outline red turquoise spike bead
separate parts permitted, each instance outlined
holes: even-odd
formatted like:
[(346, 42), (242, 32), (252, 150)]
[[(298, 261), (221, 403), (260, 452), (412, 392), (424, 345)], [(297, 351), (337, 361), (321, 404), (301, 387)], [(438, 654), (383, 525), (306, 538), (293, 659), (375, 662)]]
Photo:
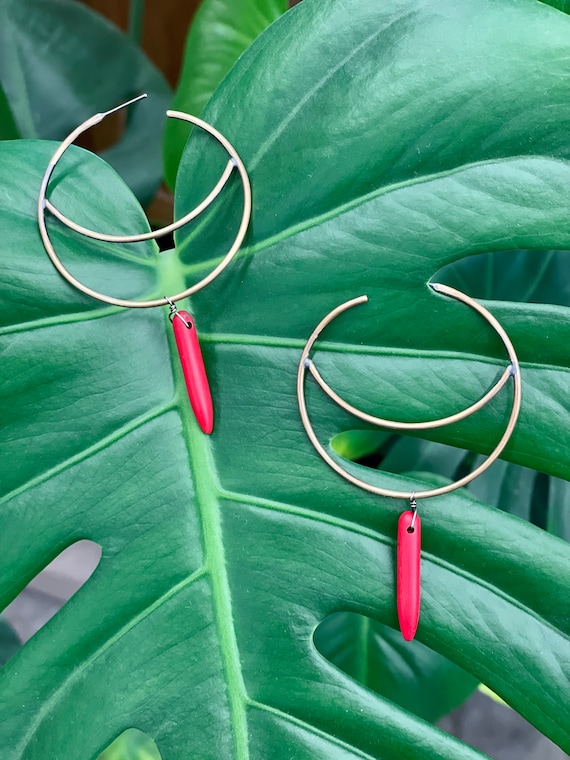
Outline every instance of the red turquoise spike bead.
[(400, 629), (405, 640), (410, 642), (415, 636), (419, 620), (420, 608), (420, 567), (421, 545), (421, 522), (418, 514), (411, 510), (401, 513), (398, 524), (397, 547), (397, 607)]
[(172, 322), (176, 343), (184, 376), (190, 402), (198, 424), (204, 433), (209, 434), (213, 431), (213, 406), (210, 388), (193, 317), (187, 311), (178, 311), (173, 315)]

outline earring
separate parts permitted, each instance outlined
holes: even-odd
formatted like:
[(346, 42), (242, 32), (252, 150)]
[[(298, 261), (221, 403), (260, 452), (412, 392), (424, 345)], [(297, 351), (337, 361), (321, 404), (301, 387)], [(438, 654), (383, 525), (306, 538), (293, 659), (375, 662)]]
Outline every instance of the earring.
[[(510, 339), (500, 324), (490, 312), (474, 300), (453, 288), (440, 284), (431, 284), (433, 290), (465, 303), (481, 315), (499, 335), (507, 352), (510, 362), (499, 380), (481, 399), (465, 409), (447, 417), (425, 422), (404, 423), (373, 416), (360, 411), (341, 398), (323, 379), (309, 355), (314, 344), (320, 334), (338, 315), (359, 304), (367, 302), (367, 296), (362, 296), (348, 301), (338, 306), (321, 320), (306, 343), (300, 359), (297, 376), (297, 394), (301, 420), (312, 445), (328, 465), (343, 478), (365, 490), (379, 495), (409, 501), (410, 509), (403, 512), (399, 518), (397, 534), (397, 606), (399, 625), (404, 638), (409, 641), (415, 636), (419, 620), (420, 608), (420, 578), (421, 522), (417, 509), (417, 500), (435, 497), (451, 492), (466, 485), (485, 471), (499, 456), (507, 444), (514, 430), (520, 410), (522, 394), (522, 384), (518, 359)], [(467, 417), (480, 409), (493, 398), (512, 376), (514, 387), (512, 408), (505, 431), (493, 450), (475, 470), (456, 481), (447, 485), (427, 490), (400, 491), (375, 486), (362, 480), (342, 467), (321, 444), (315, 433), (307, 411), (305, 396), (305, 381), (307, 369), (326, 394), (341, 408), (365, 421), (395, 430), (422, 430), (451, 424)]]
[[(115, 235), (94, 231), (80, 225), (68, 218), (52, 204), (47, 195), (50, 179), (54, 170), (68, 148), (84, 131), (97, 124), (111, 114), (144, 98), (144, 94), (105, 112), (96, 114), (81, 124), (62, 142), (53, 155), (46, 169), (41, 183), (38, 201), (38, 220), (39, 230), (46, 252), (58, 272), (76, 289), (104, 303), (125, 308), (152, 308), (167, 305), (191, 405), (198, 423), (205, 434), (211, 433), (213, 428), (213, 403), (193, 317), (186, 311), (179, 311), (175, 303), (192, 295), (208, 285), (225, 269), (235, 256), (245, 236), (251, 216), (251, 189), (248, 174), (242, 161), (229, 141), (213, 127), (199, 118), (177, 111), (167, 111), (167, 116), (191, 123), (212, 135), (228, 153), (229, 160), (218, 182), (205, 199), (195, 208), (178, 220), (156, 231), (130, 235)], [(237, 234), (229, 250), (215, 268), (201, 280), (183, 291), (157, 299), (138, 301), (116, 298), (99, 292), (85, 285), (74, 277), (63, 264), (56, 253), (48, 233), (46, 221), (46, 211), (75, 232), (96, 240), (113, 243), (130, 243), (155, 239), (175, 231), (202, 213), (219, 195), (227, 183), (234, 169), (240, 174), (243, 190), (243, 210)]]

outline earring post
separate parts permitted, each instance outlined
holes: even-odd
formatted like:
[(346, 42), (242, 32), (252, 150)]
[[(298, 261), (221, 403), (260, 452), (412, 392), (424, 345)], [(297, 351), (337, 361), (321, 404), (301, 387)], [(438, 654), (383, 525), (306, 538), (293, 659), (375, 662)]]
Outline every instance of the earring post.
[(104, 118), (112, 114), (133, 104), (148, 97), (147, 93), (143, 93), (105, 112), (101, 112), (99, 115)]

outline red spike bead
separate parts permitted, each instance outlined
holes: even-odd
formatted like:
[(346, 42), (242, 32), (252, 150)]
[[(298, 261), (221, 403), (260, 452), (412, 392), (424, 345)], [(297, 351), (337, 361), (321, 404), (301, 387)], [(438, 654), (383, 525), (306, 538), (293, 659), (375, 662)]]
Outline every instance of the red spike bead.
[(178, 311), (172, 318), (173, 329), (190, 402), (197, 421), (204, 433), (209, 434), (213, 431), (213, 407), (212, 398), (197, 334), (192, 316), (187, 311)]
[(411, 528), (414, 511), (407, 511), (401, 514), (398, 524), (397, 551), (397, 606), (400, 629), (405, 640), (409, 641), (414, 638), (418, 625), (420, 610), (420, 567), (421, 545), (421, 521), (417, 513), (413, 528)]

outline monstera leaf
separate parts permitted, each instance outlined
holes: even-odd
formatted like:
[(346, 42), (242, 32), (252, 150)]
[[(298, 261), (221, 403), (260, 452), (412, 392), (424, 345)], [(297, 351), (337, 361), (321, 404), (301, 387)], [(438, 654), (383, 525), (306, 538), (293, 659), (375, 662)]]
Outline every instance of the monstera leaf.
[[(303, 344), (321, 317), (340, 302), (365, 292), (371, 301), (329, 326), (314, 355), (328, 382), (357, 405), (407, 420), (442, 416), (470, 403), (492, 383), (507, 362), (495, 334), (469, 309), (432, 292), (426, 284), (446, 263), (491, 249), (570, 249), (567, 81), (570, 73), (570, 18), (555, 8), (530, 0), (369, 0), (305, 0), (270, 27), (241, 58), (213, 97), (204, 115), (236, 145), (251, 175), (255, 210), (247, 244), (226, 273), (192, 299), (216, 405), (215, 433), (204, 437), (189, 411), (165, 310), (118, 311), (76, 293), (51, 269), (39, 240), (35, 216), (38, 185), (54, 146), (20, 141), (1, 145), (2, 306), (4, 425), (2, 431), (2, 607), (58, 552), (81, 537), (104, 547), (100, 566), (73, 599), (9, 661), (0, 674), (3, 724), (1, 746), (6, 760), (43, 760), (58, 753), (70, 758), (96, 758), (124, 729), (137, 728), (154, 740), (164, 760), (239, 758), (469, 760), (482, 756), (384, 697), (376, 695), (330, 664), (316, 649), (312, 635), (322, 620), (339, 611), (362, 614), (394, 628), (394, 532), (403, 503), (366, 494), (337, 477), (311, 449), (298, 417), (294, 376)], [(471, 673), (568, 751), (570, 743), (562, 702), (569, 686), (568, 544), (463, 492), (423, 502), (423, 607), (417, 639)], [(525, 373), (523, 411), (505, 458), (568, 480), (568, 308), (554, 305), (495, 303), (491, 307), (513, 339)], [(237, 180), (195, 227), (178, 235), (176, 250), (158, 255), (151, 245), (128, 249), (88, 242), (50, 222), (55, 246), (72, 271), (92, 286), (119, 296), (159, 297), (201, 277), (225, 251), (241, 209)], [(104, 163), (75, 149), (50, 185), (50, 197), (64, 212), (101, 230), (143, 229), (140, 209)], [(207, 194), (228, 159), (204, 135), (193, 133), (182, 159), (177, 186), (177, 215)], [(486, 454), (499, 438), (507, 417), (511, 394), (506, 390), (476, 417), (437, 433), (437, 439)], [(307, 383), (308, 407), (323, 442), (356, 424)], [(391, 487), (410, 483), (404, 476), (370, 471), (364, 476)]]

